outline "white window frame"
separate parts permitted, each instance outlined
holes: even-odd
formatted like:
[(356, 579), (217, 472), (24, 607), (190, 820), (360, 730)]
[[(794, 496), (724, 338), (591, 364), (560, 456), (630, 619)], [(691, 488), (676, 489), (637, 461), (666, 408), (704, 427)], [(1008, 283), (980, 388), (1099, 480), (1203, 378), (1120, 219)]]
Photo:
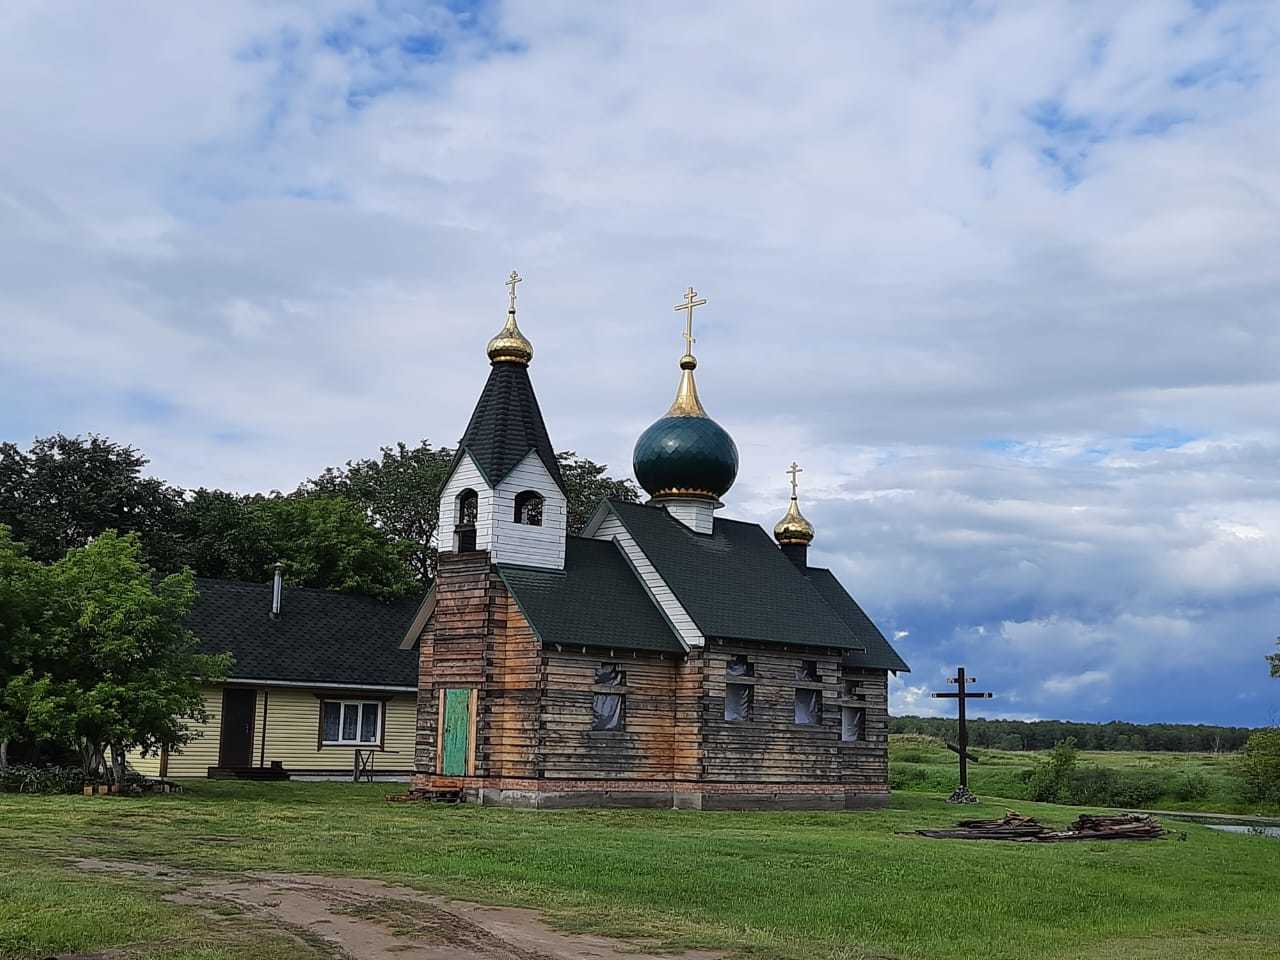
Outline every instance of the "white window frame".
[[(382, 744), (386, 710), (386, 703), (378, 700), (355, 700), (323, 699), (321, 703), (321, 727), (323, 736), (324, 716), (327, 704), (340, 704), (339, 722), (338, 726), (339, 740), (322, 740), (322, 746), (380, 747)], [(368, 741), (359, 739), (363, 724), (364, 709), (371, 705), (378, 707), (378, 722), (375, 739)], [(349, 706), (357, 709), (356, 740), (341, 739), (344, 726), (343, 719)]]

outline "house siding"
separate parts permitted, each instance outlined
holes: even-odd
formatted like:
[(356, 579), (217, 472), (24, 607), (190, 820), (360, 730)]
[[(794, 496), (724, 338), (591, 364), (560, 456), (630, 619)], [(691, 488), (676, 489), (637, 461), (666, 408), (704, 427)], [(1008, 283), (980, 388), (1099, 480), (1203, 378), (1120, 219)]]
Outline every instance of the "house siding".
[[(413, 768), (415, 696), (407, 693), (391, 695), (356, 691), (342, 693), (306, 688), (256, 688), (253, 766), (268, 766), (278, 760), (288, 772), (298, 775), (342, 775), (352, 769), (355, 746), (318, 746), (321, 699), (385, 700), (382, 750), (372, 765), (375, 773), (403, 773)], [(202, 692), (208, 720), (197, 727), (197, 737), (180, 750), (170, 751), (168, 773), (171, 778), (205, 777), (209, 768), (218, 766), (221, 722), (222, 687), (211, 687)], [(159, 776), (160, 763), (158, 753), (145, 757), (130, 755), (129, 765), (146, 776)]]

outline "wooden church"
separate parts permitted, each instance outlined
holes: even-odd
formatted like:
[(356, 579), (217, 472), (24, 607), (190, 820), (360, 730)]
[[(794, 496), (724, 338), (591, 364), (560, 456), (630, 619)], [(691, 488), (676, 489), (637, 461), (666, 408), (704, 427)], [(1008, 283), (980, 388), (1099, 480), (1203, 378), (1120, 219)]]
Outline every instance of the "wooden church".
[(514, 272), (506, 326), (487, 344), (491, 369), (441, 493), (439, 573), (402, 643), (419, 649), (414, 786), (430, 790), (461, 790), (467, 801), (530, 807), (621, 805), (688, 808), (847, 808), (880, 805), (888, 798), (887, 676), (909, 668), (830, 571), (806, 563), (814, 529), (799, 511), (793, 464), (791, 504), (771, 537), (756, 524), (715, 516), (738, 471), (735, 441), (702, 408), (694, 378), (692, 310), (703, 303), (690, 288), (680, 309), (687, 312), (679, 386), (672, 408), (641, 435), (634, 448), (634, 474), (650, 498), (646, 504), (603, 501), (580, 536), (568, 535), (566, 492), (529, 375), (533, 348), (517, 326)]

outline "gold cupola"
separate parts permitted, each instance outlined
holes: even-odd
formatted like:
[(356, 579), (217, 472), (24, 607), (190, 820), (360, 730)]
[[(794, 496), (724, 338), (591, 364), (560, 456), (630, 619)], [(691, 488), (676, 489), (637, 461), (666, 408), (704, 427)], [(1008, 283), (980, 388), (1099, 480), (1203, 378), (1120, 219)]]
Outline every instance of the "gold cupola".
[(786, 514), (774, 527), (774, 537), (781, 546), (802, 545), (807, 547), (813, 540), (815, 535), (815, 527), (801, 514), (798, 504), (797, 485), (797, 474), (803, 470), (794, 461), (788, 469), (792, 489), (790, 501)]
[(517, 272), (513, 270), (506, 284), (510, 289), (508, 314), (504, 326), (487, 344), (487, 354), (492, 363), (509, 362), (527, 365), (533, 358), (533, 346), (519, 329), (516, 319), (516, 284), (523, 281)]

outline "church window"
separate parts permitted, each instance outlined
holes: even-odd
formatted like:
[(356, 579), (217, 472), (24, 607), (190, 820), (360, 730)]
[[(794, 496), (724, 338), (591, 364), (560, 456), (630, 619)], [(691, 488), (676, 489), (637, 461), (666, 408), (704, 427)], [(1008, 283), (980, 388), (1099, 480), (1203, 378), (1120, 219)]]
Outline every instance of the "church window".
[(468, 488), (459, 493), (456, 500), (456, 521), (455, 525), (456, 543), (456, 551), (461, 552), (467, 552), (476, 550), (476, 526), (478, 515), (478, 495), (475, 490)]
[(326, 701), (321, 703), (321, 740), (324, 745), (356, 745), (379, 744), (381, 739), (382, 705), (379, 701)]
[(592, 731), (622, 731), (625, 726), (625, 694), (621, 692), (614, 692), (614, 688), (625, 688), (625, 673), (614, 664), (602, 663), (595, 668), (594, 679)]
[(796, 674), (795, 679), (800, 681), (817, 682), (819, 679), (817, 661), (811, 660), (802, 660), (796, 666)]
[(847, 742), (853, 742), (865, 740), (865, 708), (844, 706), (842, 710), (842, 721), (841, 740)]
[(798, 724), (811, 725), (819, 724), (821, 720), (821, 691), (809, 688), (796, 688), (794, 703), (794, 722)]
[(725, 721), (748, 721), (752, 719), (752, 710), (754, 695), (754, 666), (746, 656), (739, 655), (732, 658), (726, 666)]
[(543, 520), (544, 498), (535, 491), (526, 490), (518, 494), (515, 499), (515, 514), (514, 519), (516, 523), (534, 526), (541, 526)]

